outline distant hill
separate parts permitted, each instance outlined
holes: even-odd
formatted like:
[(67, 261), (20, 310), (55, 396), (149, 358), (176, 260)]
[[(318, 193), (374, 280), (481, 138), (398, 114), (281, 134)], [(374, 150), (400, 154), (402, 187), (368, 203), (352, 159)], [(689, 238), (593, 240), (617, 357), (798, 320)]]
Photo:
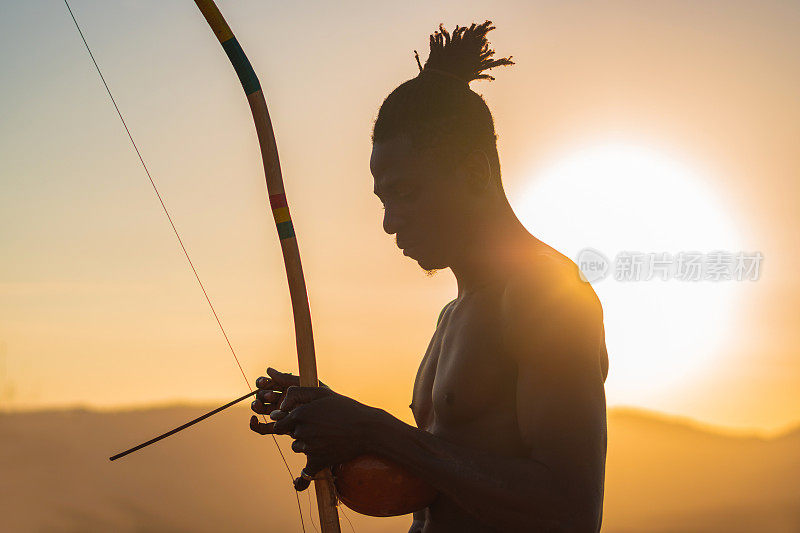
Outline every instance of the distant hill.
[(771, 439), (748, 436), (726, 435), (681, 419), (672, 419), (645, 412), (629, 410), (612, 410), (609, 414), (609, 447), (607, 464), (604, 532), (724, 532), (733, 533), (800, 532), (800, 428)]
[[(163, 442), (111, 464), (106, 457), (202, 413), (203, 407), (173, 407), (119, 412), (99, 412), (80, 410), (0, 414), (0, 530), (6, 532), (122, 532), (301, 531), (295, 497), (286, 471), (271, 439), (258, 437), (247, 430), (248, 410), (234, 408)], [(609, 451), (607, 467), (604, 531), (611, 533), (667, 532), (800, 533), (800, 429), (770, 439), (722, 434), (687, 422), (640, 411), (612, 410), (609, 414)], [(346, 512), (358, 533), (406, 532), (409, 517), (390, 519), (369, 518)], [(301, 466), (300, 457), (288, 450), (288, 441), (280, 441), (294, 472)], [(304, 493), (301, 498), (308, 533), (316, 529), (308, 520), (309, 498)], [(345, 518), (342, 531), (351, 530)]]

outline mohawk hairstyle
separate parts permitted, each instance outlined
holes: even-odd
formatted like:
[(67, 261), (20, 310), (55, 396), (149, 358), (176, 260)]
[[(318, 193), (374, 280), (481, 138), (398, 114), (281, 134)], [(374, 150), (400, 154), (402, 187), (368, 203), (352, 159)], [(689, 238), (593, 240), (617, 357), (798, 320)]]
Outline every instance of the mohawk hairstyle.
[(485, 35), (495, 27), (488, 20), (481, 24), (472, 24), (468, 27), (456, 26), (451, 35), (442, 24), (430, 37), (430, 54), (423, 67), (415, 50), (415, 56), (420, 71), (418, 75), (397, 87), (382, 103), (373, 128), (372, 141), (379, 142), (401, 136), (408, 138), (414, 147), (432, 154), (445, 166), (455, 165), (472, 150), (481, 149), (487, 154), (494, 180), (500, 182), (500, 170), (493, 119), (490, 111), (482, 97), (470, 89), (469, 82), (476, 80), (495, 80), (486, 71), (495, 67), (514, 64), (510, 57), (496, 59)]

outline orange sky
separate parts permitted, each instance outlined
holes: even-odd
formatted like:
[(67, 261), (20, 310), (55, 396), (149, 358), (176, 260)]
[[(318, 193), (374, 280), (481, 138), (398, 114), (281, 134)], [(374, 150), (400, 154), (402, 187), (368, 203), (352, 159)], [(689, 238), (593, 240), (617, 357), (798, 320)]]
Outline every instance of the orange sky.
[[(497, 73), (497, 82), (476, 84), (495, 114), (504, 179), (513, 206), (520, 207), (541, 163), (584, 144), (624, 138), (696, 163), (739, 230), (743, 250), (759, 250), (766, 256), (761, 280), (739, 287), (733, 322), (712, 366), (670, 388), (636, 396), (614, 379), (615, 359), (610, 349), (609, 403), (642, 406), (725, 425), (773, 430), (800, 419), (798, 310), (800, 285), (796, 280), (799, 183), (796, 148), (800, 125), (800, 38), (796, 33), (800, 7), (780, 2), (680, 2), (561, 3), (549, 2), (329, 3), (219, 2), (261, 78), (271, 111), (310, 292), (321, 376), (338, 390), (406, 417), (412, 379), (441, 307), (454, 295), (455, 285), (449, 272), (428, 279), (384, 234), (368, 168), (370, 126), (383, 96), (416, 72), (412, 51), (425, 49), (427, 36), (441, 20), (450, 26), (491, 18), (499, 28), (490, 35), (498, 54), (513, 55), (518, 65)], [(0, 406), (16, 408), (85, 404), (98, 407), (233, 398), (245, 388), (64, 7), (37, 0), (7, 7), (0, 21), (4, 82), (0, 90), (0, 171), (3, 179), (0, 281)], [(248, 108), (229, 64), (192, 2), (99, 3), (75, 0), (72, 5), (151, 169), (251, 380), (268, 365), (296, 369), (288, 298), (277, 240), (266, 202), (258, 152)], [(671, 361), (653, 361), (667, 372)]]

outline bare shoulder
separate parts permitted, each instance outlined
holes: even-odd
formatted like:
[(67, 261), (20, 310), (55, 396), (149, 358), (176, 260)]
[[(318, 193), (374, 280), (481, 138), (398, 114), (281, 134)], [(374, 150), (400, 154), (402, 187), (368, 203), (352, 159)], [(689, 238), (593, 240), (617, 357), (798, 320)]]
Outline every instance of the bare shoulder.
[(598, 343), (603, 335), (603, 313), (601, 304), (590, 284), (583, 282), (580, 278), (578, 268), (573, 261), (554, 251), (538, 253), (531, 262), (509, 277), (503, 292), (501, 308), (505, 340), (510, 352), (519, 357), (529, 357), (532, 351), (543, 350), (549, 353), (556, 353), (565, 349), (572, 349), (582, 342)]
[(518, 315), (527, 316), (544, 313), (548, 315), (570, 313), (602, 314), (601, 304), (590, 284), (581, 280), (577, 265), (569, 259), (556, 252), (544, 252), (536, 255), (528, 264), (520, 266), (508, 279), (503, 292), (503, 310), (507, 318)]

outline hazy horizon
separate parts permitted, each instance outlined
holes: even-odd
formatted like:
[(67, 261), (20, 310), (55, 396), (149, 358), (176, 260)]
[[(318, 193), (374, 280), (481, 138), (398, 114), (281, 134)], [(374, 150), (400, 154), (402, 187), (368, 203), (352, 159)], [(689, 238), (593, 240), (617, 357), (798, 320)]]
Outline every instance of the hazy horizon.
[[(50, 530), (65, 531), (262, 531), (266, 520), (273, 531), (301, 531), (291, 482), (270, 438), (255, 435), (247, 428), (248, 409), (241, 405), (112, 464), (106, 457), (203, 412), (198, 408), (179, 407), (114, 413), (76, 411), (0, 414), (0, 468), (0, 492), (6, 495), (0, 503), (6, 527), (18, 532)], [(754, 531), (794, 533), (800, 524), (797, 513), (800, 448), (800, 430), (767, 439), (711, 433), (685, 423), (627, 411), (610, 410), (608, 427), (609, 443), (607, 462), (603, 530), (609, 533), (641, 532), (750, 533)], [(373, 533), (406, 530), (411, 517), (370, 518), (342, 509), (342, 530)], [(287, 436), (278, 440), (294, 473), (302, 466), (303, 455), (291, 453)], [(314, 507), (307, 494), (299, 495), (307, 532), (314, 530), (309, 521), (309, 510)]]

